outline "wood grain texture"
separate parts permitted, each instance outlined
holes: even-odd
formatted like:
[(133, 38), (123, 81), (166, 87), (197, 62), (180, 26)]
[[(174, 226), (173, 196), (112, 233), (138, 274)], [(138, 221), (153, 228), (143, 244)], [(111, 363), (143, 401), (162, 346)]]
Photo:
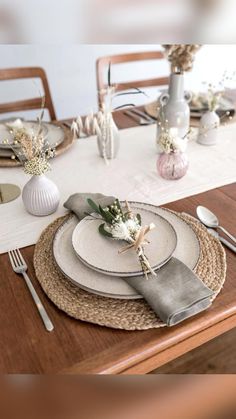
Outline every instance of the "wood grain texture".
[(236, 328), (214, 339), (194, 350), (174, 360), (152, 372), (154, 374), (227, 374), (236, 374), (236, 358), (235, 354), (236, 340)]
[[(226, 282), (222, 291), (209, 310), (192, 318), (173, 328), (162, 328), (158, 330), (138, 331), (130, 332), (119, 330), (114, 330), (74, 320), (58, 309), (51, 303), (43, 292), (35, 277), (32, 261), (33, 259), (34, 245), (22, 250), (29, 267), (29, 275), (55, 326), (54, 332), (50, 333), (45, 332), (40, 318), (23, 280), (12, 272), (7, 254), (0, 256), (0, 373), (57, 373), (61, 372), (70, 373), (124, 373), (146, 373), (192, 350), (235, 327), (236, 319), (235, 254), (226, 249), (228, 267)], [(203, 204), (217, 213), (223, 225), (236, 236), (236, 184), (232, 184), (165, 205), (169, 209), (187, 212), (194, 215), (197, 204)], [(129, 118), (121, 113), (117, 113), (116, 118), (119, 127), (126, 127), (134, 123)]]
[[(56, 120), (56, 116), (54, 107), (47, 78), (45, 71), (39, 67), (26, 67), (20, 68), (21, 67), (17, 68), (0, 69), (0, 81), (23, 79), (30, 78), (28, 79), (39, 78), (41, 81), (43, 86), (45, 98), (45, 109), (48, 109), (51, 120)], [(6, 113), (30, 110), (40, 109), (42, 104), (42, 99), (39, 97), (26, 100), (23, 100), (15, 102), (11, 102), (0, 104), (0, 113)]]

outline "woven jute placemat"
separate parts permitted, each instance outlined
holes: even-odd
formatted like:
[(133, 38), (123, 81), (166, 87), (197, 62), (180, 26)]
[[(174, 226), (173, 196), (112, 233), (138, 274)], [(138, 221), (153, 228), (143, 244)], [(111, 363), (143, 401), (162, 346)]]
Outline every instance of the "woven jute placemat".
[[(44, 230), (35, 248), (34, 259), (34, 265), (37, 278), (44, 291), (50, 299), (57, 307), (65, 312), (72, 317), (84, 321), (113, 328), (129, 330), (144, 330), (166, 326), (157, 316), (144, 300), (125, 300), (108, 298), (94, 295), (79, 288), (73, 284), (61, 273), (54, 260), (52, 252), (52, 244), (55, 233), (59, 226), (71, 215), (67, 215), (56, 220)], [(175, 213), (191, 226), (197, 235), (200, 243), (200, 257), (195, 272), (204, 283), (215, 292), (214, 299), (220, 291), (224, 283), (226, 275), (226, 259), (224, 250), (219, 241), (208, 233), (205, 227), (204, 227), (192, 217)]]

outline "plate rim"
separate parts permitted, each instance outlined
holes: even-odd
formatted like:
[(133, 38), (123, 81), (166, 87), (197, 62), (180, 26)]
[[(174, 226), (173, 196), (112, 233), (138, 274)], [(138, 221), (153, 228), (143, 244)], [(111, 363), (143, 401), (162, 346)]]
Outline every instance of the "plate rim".
[[(114, 294), (107, 292), (94, 290), (84, 285), (77, 282), (67, 274), (64, 271), (59, 265), (58, 262), (55, 257), (55, 253), (54, 251), (55, 245), (57, 241), (57, 236), (60, 231), (65, 225), (70, 223), (73, 219), (77, 219), (75, 214), (71, 214), (71, 217), (64, 220), (62, 224), (58, 227), (55, 233), (52, 244), (52, 251), (53, 259), (55, 263), (64, 276), (72, 283), (79, 288), (86, 291), (102, 297), (118, 299), (141, 299), (145, 298), (137, 293), (137, 292), (132, 295), (132, 294), (128, 295), (122, 294)], [(80, 260), (79, 257), (78, 260)]]
[[(130, 277), (141, 276), (143, 275), (143, 271), (141, 270), (133, 272), (127, 272), (110, 271), (100, 268), (95, 267), (82, 258), (76, 251), (73, 241), (73, 237), (77, 228), (81, 222), (85, 220), (88, 216), (81, 220), (75, 228), (72, 234), (72, 246), (76, 255), (87, 267), (103, 274), (108, 275), (125, 278), (126, 277)], [(147, 209), (142, 209), (145, 211), (151, 213), (155, 216), (161, 218), (170, 228), (174, 234), (175, 240), (175, 244), (173, 249), (170, 255), (162, 262), (156, 265), (152, 266), (152, 270), (156, 270), (160, 268), (166, 264), (171, 258), (176, 249), (178, 240), (177, 238), (177, 234), (174, 228), (168, 220), (158, 214), (157, 214), (152, 211)], [(130, 202), (128, 203), (132, 205), (132, 201), (128, 201)], [(121, 204), (125, 202), (120, 200)]]
[[(60, 126), (56, 124), (52, 122), (54, 121), (42, 121), (42, 125), (45, 125), (47, 138), (49, 138), (48, 137), (50, 126), (54, 128), (58, 128), (62, 131), (63, 135), (61, 137), (59, 141), (57, 141), (57, 145), (55, 146), (56, 148), (63, 142), (65, 138), (65, 134), (61, 126)], [(3, 144), (0, 139), (0, 149), (9, 150), (9, 154), (12, 149), (12, 147), (8, 144)], [(37, 124), (37, 121), (33, 120), (25, 120), (22, 122), (29, 123), (33, 123)], [(4, 120), (0, 120), (0, 125), (4, 125)], [(9, 122), (12, 120), (5, 120)]]

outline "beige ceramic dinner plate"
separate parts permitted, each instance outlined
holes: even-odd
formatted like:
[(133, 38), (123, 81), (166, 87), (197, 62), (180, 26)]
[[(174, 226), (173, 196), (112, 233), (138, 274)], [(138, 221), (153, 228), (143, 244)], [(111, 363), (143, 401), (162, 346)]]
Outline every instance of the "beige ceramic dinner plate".
[[(88, 216), (79, 222), (72, 235), (72, 244), (75, 251), (80, 260), (92, 269), (107, 275), (125, 277), (144, 275), (136, 253), (134, 249), (121, 253), (118, 252), (129, 243), (112, 239), (104, 236), (99, 233), (98, 228), (104, 221), (100, 219), (94, 219), (93, 216)], [(154, 222), (155, 228), (149, 232), (147, 238), (150, 243), (145, 248), (145, 253), (153, 270), (157, 269), (166, 263), (171, 257), (177, 245), (177, 237), (174, 229), (170, 223), (162, 217), (149, 210), (136, 208), (132, 205), (131, 207), (134, 214), (139, 213), (141, 217), (143, 226), (147, 226)]]
[[(64, 132), (62, 128), (56, 125), (49, 123), (44, 122), (42, 126), (43, 128), (43, 133), (52, 148), (56, 147), (58, 145), (63, 142), (64, 138)], [(6, 151), (11, 158), (12, 153), (12, 149), (8, 146), (12, 143), (13, 139), (12, 135), (9, 131), (8, 127), (7, 127), (5, 122), (0, 121), (0, 155), (6, 157)], [(24, 126), (28, 129), (30, 129), (36, 132), (38, 126), (37, 122), (23, 121)], [(8, 141), (8, 144), (3, 143), (4, 139)], [(5, 152), (1, 154), (1, 151)], [(6, 122), (9, 123), (9, 121)]]
[[(0, 123), (0, 144), (1, 148), (8, 148), (12, 145), (14, 140), (13, 136), (10, 131), (10, 126), (7, 125), (12, 123), (10, 122), (15, 122), (13, 121), (8, 121), (5, 123)], [(31, 133), (33, 134), (37, 132), (38, 128), (38, 122), (22, 121), (23, 126)], [(48, 133), (48, 129), (46, 125), (42, 123), (42, 133), (46, 138)], [(4, 140), (6, 140), (8, 144), (3, 143)]]
[[(98, 295), (115, 298), (126, 299), (136, 299), (142, 297), (120, 277), (108, 276), (91, 269), (84, 265), (76, 255), (72, 246), (72, 236), (74, 229), (78, 223), (77, 217), (72, 217), (59, 227), (55, 236), (53, 244), (53, 250), (54, 258), (58, 266), (65, 276), (72, 282), (79, 287), (85, 290)], [(155, 213), (160, 215), (171, 223), (175, 230), (177, 235), (177, 245), (173, 255), (187, 265), (190, 269), (194, 269), (199, 259), (200, 253), (200, 249), (199, 242), (192, 228), (184, 221), (175, 214), (162, 208), (146, 204), (135, 203), (136, 208), (142, 208), (149, 209)]]

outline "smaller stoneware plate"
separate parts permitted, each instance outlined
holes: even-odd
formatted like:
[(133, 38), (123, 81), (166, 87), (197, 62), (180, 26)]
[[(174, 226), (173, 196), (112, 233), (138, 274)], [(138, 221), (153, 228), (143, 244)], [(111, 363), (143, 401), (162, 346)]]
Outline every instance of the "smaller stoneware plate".
[[(123, 253), (119, 253), (119, 250), (127, 245), (127, 242), (113, 239), (105, 237), (99, 233), (98, 228), (104, 221), (100, 219), (95, 219), (90, 216), (86, 216), (76, 227), (72, 236), (72, 244), (75, 252), (81, 261), (92, 269), (107, 275), (125, 277), (143, 275), (137, 255), (133, 248)], [(150, 242), (145, 248), (145, 254), (149, 261), (150, 265), (153, 269), (157, 269), (166, 263), (172, 256), (177, 244), (177, 238), (175, 230), (167, 220), (151, 211), (132, 207), (133, 213), (140, 213), (142, 221), (142, 226), (149, 225), (154, 222), (155, 228), (148, 233), (147, 238)]]

